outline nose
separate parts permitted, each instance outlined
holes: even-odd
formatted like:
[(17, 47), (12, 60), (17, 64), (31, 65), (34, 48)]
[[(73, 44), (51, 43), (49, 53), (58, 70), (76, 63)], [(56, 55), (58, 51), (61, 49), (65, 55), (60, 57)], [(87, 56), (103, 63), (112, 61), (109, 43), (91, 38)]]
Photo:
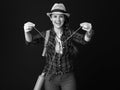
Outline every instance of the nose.
[(60, 17), (58, 15), (57, 20), (59, 23), (60, 21)]

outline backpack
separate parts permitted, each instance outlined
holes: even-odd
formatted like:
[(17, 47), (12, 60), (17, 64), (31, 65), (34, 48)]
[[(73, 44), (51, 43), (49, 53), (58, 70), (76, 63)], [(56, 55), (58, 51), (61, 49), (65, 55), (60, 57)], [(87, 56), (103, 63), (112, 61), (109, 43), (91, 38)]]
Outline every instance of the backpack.
[(46, 33), (44, 45), (44, 47), (43, 51), (42, 56), (45, 56), (46, 50), (46, 46), (49, 38), (50, 32), (50, 30), (47, 30)]

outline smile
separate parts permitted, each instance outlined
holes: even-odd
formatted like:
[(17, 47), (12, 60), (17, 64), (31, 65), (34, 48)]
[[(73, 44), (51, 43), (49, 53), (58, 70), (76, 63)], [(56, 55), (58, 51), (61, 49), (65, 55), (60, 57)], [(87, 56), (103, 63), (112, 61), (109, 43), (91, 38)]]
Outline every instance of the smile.
[(60, 25), (62, 24), (60, 23), (56, 23), (55, 21), (55, 24)]

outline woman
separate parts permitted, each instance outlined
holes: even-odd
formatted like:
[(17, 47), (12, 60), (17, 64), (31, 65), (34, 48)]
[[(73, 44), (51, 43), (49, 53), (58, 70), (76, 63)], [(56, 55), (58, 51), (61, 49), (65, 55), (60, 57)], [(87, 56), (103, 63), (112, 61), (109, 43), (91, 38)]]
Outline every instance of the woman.
[(76, 90), (76, 86), (73, 67), (72, 63), (73, 61), (72, 57), (77, 51), (76, 47), (74, 46), (73, 41), (75, 41), (79, 43), (84, 45), (86, 42), (90, 41), (92, 34), (93, 31), (92, 28), (91, 24), (86, 22), (80, 24), (81, 28), (86, 31), (85, 35), (78, 33), (80, 32), (70, 30), (68, 26), (69, 26), (69, 20), (70, 14), (68, 13), (67, 12), (65, 7), (64, 4), (60, 3), (55, 3), (52, 8), (50, 13), (47, 13), (53, 25), (53, 28), (50, 29), (45, 32), (39, 32), (39, 34), (34, 36), (31, 31), (34, 29), (37, 30), (34, 23), (30, 22), (25, 23), (24, 27), (25, 35), (26, 42), (29, 44), (36, 44), (40, 42), (41, 38), (43, 38), (45, 39), (45, 43), (43, 52), (42, 56), (45, 56), (46, 58), (46, 64), (44, 68), (43, 72), (39, 77), (35, 86), (34, 90), (40, 90), (42, 85), (43, 81), (45, 81), (45, 90), (59, 90), (61, 87), (61, 90)]

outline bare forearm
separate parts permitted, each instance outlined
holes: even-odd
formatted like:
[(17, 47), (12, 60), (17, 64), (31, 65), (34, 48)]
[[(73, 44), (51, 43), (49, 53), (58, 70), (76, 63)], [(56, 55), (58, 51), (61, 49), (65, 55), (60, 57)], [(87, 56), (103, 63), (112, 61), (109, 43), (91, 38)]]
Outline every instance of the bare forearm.
[(24, 24), (24, 30), (25, 38), (27, 42), (31, 42), (32, 40), (32, 36), (30, 32), (31, 31), (34, 26), (35, 28), (35, 24), (31, 22), (28, 22)]
[(93, 30), (89, 30), (91, 31), (87, 31), (84, 37), (84, 40), (88, 42), (90, 41), (91, 37), (93, 34)]
[(32, 36), (30, 32), (24, 32), (25, 36), (25, 39), (27, 42), (31, 42), (32, 40)]

